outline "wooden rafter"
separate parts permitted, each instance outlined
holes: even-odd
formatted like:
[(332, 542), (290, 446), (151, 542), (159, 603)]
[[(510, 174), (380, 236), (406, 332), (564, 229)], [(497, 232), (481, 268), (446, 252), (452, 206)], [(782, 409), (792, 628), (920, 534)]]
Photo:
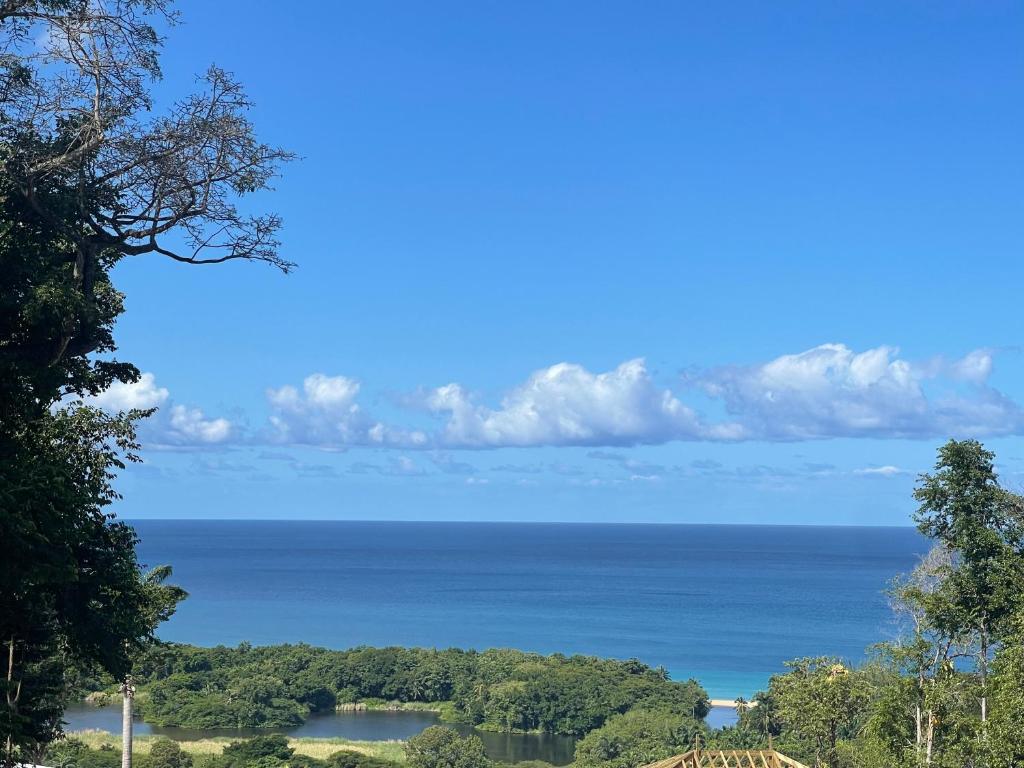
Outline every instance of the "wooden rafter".
[(688, 752), (665, 759), (642, 767), (643, 768), (807, 768), (809, 767), (774, 750), (731, 750), (695, 749)]

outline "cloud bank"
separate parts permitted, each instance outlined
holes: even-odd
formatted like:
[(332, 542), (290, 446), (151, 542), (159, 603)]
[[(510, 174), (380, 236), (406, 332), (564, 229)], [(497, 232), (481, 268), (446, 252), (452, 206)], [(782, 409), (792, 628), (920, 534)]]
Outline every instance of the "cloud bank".
[[(992, 353), (981, 349), (951, 363), (935, 359), (918, 364), (898, 357), (897, 349), (883, 345), (857, 354), (843, 344), (824, 344), (801, 353), (782, 356), (761, 365), (722, 367), (697, 376), (693, 381), (711, 397), (723, 402), (727, 411), (743, 425), (745, 438), (765, 440), (800, 440), (845, 437), (906, 438), (923, 439), (953, 435), (990, 436), (1018, 434), (1024, 431), (1024, 412), (1021, 407), (987, 384), (992, 368)], [(926, 393), (929, 385), (936, 391), (930, 396)]]
[(731, 439), (739, 436), (733, 425), (706, 425), (668, 389), (658, 387), (651, 378), (642, 359), (634, 359), (623, 363), (611, 371), (595, 374), (578, 365), (561, 363), (536, 372), (504, 397), (499, 407), (493, 409), (477, 403), (459, 384), (450, 384), (433, 390), (425, 400), (430, 411), (444, 416), (446, 422), (437, 439), (445, 446), (465, 448), (527, 446), (590, 446), (659, 443), (677, 439)]
[[(307, 446), (336, 451), (359, 447), (444, 450), (555, 446), (618, 447), (661, 444), (674, 441), (801, 441), (833, 438), (930, 439), (954, 436), (988, 437), (1024, 434), (1024, 409), (990, 384), (994, 353), (982, 348), (953, 361), (939, 358), (917, 361), (902, 358), (895, 347), (882, 346), (857, 352), (842, 344), (831, 343), (750, 365), (717, 367), (658, 383), (641, 358), (629, 360), (608, 371), (593, 372), (578, 364), (564, 362), (536, 371), (508, 390), (498, 403), (490, 404), (456, 381), (410, 396), (429, 426), (395, 423), (372, 415), (361, 402), (362, 383), (345, 375), (310, 374), (300, 386), (286, 385), (265, 390), (270, 419), (267, 428), (246, 436), (227, 418), (208, 418), (199, 408), (170, 403), (170, 393), (148, 372), (135, 384), (114, 386), (94, 399), (95, 404), (114, 410), (164, 406), (153, 427), (160, 444), (208, 446), (231, 442)], [(433, 463), (449, 463), (448, 471), (466, 471), (444, 453), (435, 453)], [(870, 472), (885, 475), (892, 467)]]

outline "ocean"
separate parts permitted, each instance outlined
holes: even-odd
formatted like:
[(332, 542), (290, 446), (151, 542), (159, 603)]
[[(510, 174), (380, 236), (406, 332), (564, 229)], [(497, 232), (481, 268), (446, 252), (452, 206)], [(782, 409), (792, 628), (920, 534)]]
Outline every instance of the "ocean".
[(484, 648), (505, 647), (541, 652), (632, 658), (667, 669), (674, 679), (696, 678), (715, 698), (752, 697), (789, 658), (832, 654), (854, 661), (864, 658), (867, 645), (894, 637), (895, 629), (884, 590), (894, 575), (911, 569), (928, 544), (913, 528), (674, 525), (303, 521), (136, 520), (140, 560), (147, 565), (172, 564), (175, 581), (191, 594), (159, 632), (162, 639), (202, 645), (301, 642), (341, 649), (361, 645)]

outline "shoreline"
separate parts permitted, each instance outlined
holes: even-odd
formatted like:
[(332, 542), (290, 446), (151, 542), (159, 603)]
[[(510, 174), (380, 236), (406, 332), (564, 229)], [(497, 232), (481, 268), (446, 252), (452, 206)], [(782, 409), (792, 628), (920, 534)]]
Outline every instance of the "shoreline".
[(753, 707), (757, 705), (756, 701), (750, 701), (744, 700), (742, 705), (739, 698), (734, 699), (718, 698), (710, 698), (709, 703), (712, 708), (727, 708), (737, 710), (741, 707)]

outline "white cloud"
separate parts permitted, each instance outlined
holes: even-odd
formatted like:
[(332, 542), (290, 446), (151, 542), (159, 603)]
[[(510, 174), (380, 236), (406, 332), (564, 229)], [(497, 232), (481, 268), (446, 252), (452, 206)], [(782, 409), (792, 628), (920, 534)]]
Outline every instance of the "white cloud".
[(330, 376), (320, 373), (314, 373), (304, 379), (301, 391), (290, 385), (267, 390), (267, 398), (271, 411), (270, 421), (273, 428), (272, 438), (275, 442), (331, 448), (367, 445), (392, 446), (421, 446), (426, 444), (427, 438), (423, 432), (394, 429), (370, 417), (356, 401), (361, 387), (357, 380), (344, 376)]
[(113, 412), (135, 409), (158, 408), (157, 413), (140, 422), (140, 433), (144, 446), (154, 448), (207, 447), (225, 443), (235, 436), (236, 431), (233, 424), (226, 418), (208, 418), (200, 408), (171, 403), (169, 389), (157, 385), (154, 373), (146, 372), (134, 383), (115, 382), (109, 388), (95, 396), (85, 399), (88, 404)]
[(561, 445), (623, 445), (664, 442), (676, 439), (723, 438), (733, 434), (732, 424), (709, 427), (701, 423), (694, 412), (666, 389), (656, 386), (641, 358), (623, 363), (612, 371), (595, 374), (576, 364), (561, 363), (533, 373), (525, 383), (510, 391), (496, 410), (479, 404), (457, 383), (435, 389), (427, 395), (426, 404), (433, 413), (447, 415), (447, 420), (438, 441), (452, 447), (556, 446)]
[(897, 475), (906, 474), (907, 471), (893, 465), (883, 465), (885, 466), (863, 468), (854, 470), (854, 474), (860, 475), (889, 477)]
[[(744, 425), (747, 437), (771, 440), (794, 440), (839, 437), (929, 438), (951, 435), (989, 436), (1020, 433), (1024, 428), (1024, 413), (1019, 406), (986, 383), (992, 370), (991, 353), (980, 349), (953, 363), (934, 362), (918, 365), (898, 357), (897, 349), (883, 346), (857, 353), (842, 344), (825, 344), (799, 354), (785, 355), (760, 365), (718, 368), (693, 378), (711, 397), (722, 400), (731, 416)], [(929, 397), (928, 386), (942, 391)]]
[(221, 443), (229, 439), (232, 433), (232, 423), (224, 418), (207, 419), (200, 408), (190, 408), (183, 405), (173, 405), (170, 411), (169, 428), (169, 437), (174, 438), (186, 443), (193, 443), (212, 444)]
[(993, 357), (991, 351), (987, 349), (979, 349), (971, 352), (950, 366), (952, 375), (957, 378), (977, 384), (984, 384), (992, 373), (993, 365)]
[(114, 382), (108, 389), (88, 399), (89, 404), (114, 412), (136, 409), (146, 409), (161, 406), (169, 397), (169, 391), (165, 388), (156, 386), (155, 374), (143, 372), (137, 382), (131, 383)]

